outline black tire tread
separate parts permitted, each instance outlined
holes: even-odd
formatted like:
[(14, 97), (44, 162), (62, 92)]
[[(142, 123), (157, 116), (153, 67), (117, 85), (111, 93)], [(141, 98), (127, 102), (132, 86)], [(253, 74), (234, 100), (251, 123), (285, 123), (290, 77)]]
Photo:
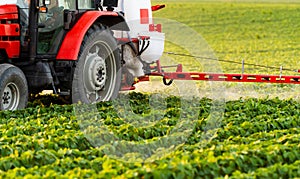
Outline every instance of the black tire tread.
[[(9, 82), (13, 82), (20, 87), (17, 88), (20, 90), (20, 101), (18, 105), (17, 109), (22, 109), (26, 107), (28, 100), (28, 87), (26, 78), (23, 72), (17, 67), (11, 64), (5, 64), (7, 63), (3, 64), (0, 64), (0, 101), (1, 99), (4, 88)], [(0, 110), (3, 110), (2, 101), (1, 101), (0, 106)]]
[[(81, 56), (84, 52), (86, 46), (92, 39), (96, 38), (97, 34), (101, 32), (102, 33), (107, 33), (111, 34), (110, 30), (108, 29), (104, 26), (100, 24), (97, 25), (95, 24), (88, 30), (85, 36), (81, 45), (79, 54), (78, 55), (78, 60), (76, 66), (76, 67), (77, 68), (80, 62), (79, 61)], [(87, 103), (87, 101), (82, 101), (80, 96), (81, 90), (78, 86), (77, 88), (75, 84), (74, 86), (74, 80), (77, 81), (78, 81), (79, 76), (76, 76), (76, 69), (73, 76), (72, 89), (72, 102), (75, 103), (79, 102)], [(121, 62), (119, 62), (117, 65), (117, 70), (121, 75)], [(121, 85), (121, 81), (119, 82), (117, 82), (119, 86), (117, 87), (119, 92)], [(116, 39), (114, 39), (115, 41), (113, 42), (117, 44), (117, 43)], [(118, 52), (117, 52), (119, 55), (119, 51), (117, 48)], [(120, 61), (120, 59), (116, 59), (118, 60)]]

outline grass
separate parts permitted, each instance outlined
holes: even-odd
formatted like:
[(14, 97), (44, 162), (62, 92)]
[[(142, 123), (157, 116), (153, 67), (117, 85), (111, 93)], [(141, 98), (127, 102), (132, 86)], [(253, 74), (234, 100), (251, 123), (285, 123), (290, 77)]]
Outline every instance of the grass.
[[(279, 4), (275, 3), (271, 4), (259, 3), (228, 3), (220, 2), (216, 3), (194, 2), (187, 3), (175, 2), (169, 2), (166, 8), (154, 14), (157, 17), (161, 17), (175, 20), (187, 25), (200, 34), (204, 38), (214, 51), (219, 59), (235, 60), (239, 63), (243, 58), (249, 63), (263, 64), (271, 66), (278, 66), (278, 70), (281, 65), (287, 68), (294, 68), (299, 65), (298, 58), (300, 54), (300, 37), (299, 33), (300, 29), (300, 4)], [(223, 70), (228, 73), (236, 70), (240, 71), (240, 68), (232, 68), (232, 65), (222, 64)], [(257, 69), (261, 72), (263, 70)]]

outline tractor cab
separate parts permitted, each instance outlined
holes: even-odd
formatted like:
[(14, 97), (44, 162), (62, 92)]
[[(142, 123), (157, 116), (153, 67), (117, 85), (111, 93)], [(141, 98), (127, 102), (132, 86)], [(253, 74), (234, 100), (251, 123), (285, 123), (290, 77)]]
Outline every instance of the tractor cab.
[[(81, 15), (87, 11), (91, 10), (95, 10), (95, 5), (93, 0), (80, 0), (76, 1), (72, 0), (48, 0), (45, 5), (46, 6), (44, 10), (40, 10), (40, 13), (38, 15), (38, 26), (39, 26), (38, 30), (37, 53), (40, 54), (46, 54), (50, 55), (51, 54), (56, 55), (58, 51), (60, 45), (66, 32), (71, 29), (71, 26), (75, 24), (75, 23)], [(42, 8), (44, 6), (42, 3), (41, 6)]]
[[(36, 46), (35, 53), (38, 59), (40, 55), (46, 55), (54, 57), (57, 53), (60, 45), (66, 33), (70, 28), (70, 22), (66, 22), (71, 14), (73, 22), (77, 17), (78, 19), (81, 12), (81, 14), (89, 10), (95, 10), (95, 6), (92, 0), (75, 1), (69, 0), (42, 0), (38, 2), (34, 1), (24, 0), (29, 3), (24, 3), (16, 4), (20, 7), (21, 20), (21, 24), (23, 31), (21, 34), (21, 42), (23, 53), (30, 49), (27, 44), (33, 39), (29, 38), (36, 36), (36, 44), (31, 44), (31, 46)], [(39, 11), (30, 11), (30, 9), (34, 7), (29, 5), (32, 3), (38, 3), (35, 7), (39, 7)], [(32, 27), (30, 30), (29, 24), (35, 24), (37, 28)], [(23, 2), (23, 0), (17, 0), (19, 1)], [(26, 52), (24, 55), (26, 56)]]

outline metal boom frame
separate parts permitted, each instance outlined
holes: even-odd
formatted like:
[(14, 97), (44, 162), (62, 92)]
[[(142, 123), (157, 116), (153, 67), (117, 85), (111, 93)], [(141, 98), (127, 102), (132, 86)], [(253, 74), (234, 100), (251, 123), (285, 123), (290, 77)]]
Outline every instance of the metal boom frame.
[[(280, 75), (276, 75), (254, 74), (230, 74), (218, 73), (196, 72), (183, 72), (182, 67), (182, 65), (180, 64), (173, 66), (161, 66), (159, 61), (157, 61), (156, 66), (151, 66), (151, 69), (155, 71), (150, 73), (143, 77), (139, 78), (139, 82), (145, 81), (149, 81), (149, 77), (152, 76), (159, 76), (163, 77), (164, 83), (167, 85), (172, 84), (170, 83), (174, 80), (186, 80), (207, 81), (213, 81), (236, 82), (245, 82), (268, 83), (291, 84), (300, 84), (300, 76)], [(176, 71), (174, 72), (164, 72), (164, 69), (168, 68), (172, 68), (170, 67), (176, 67)], [(167, 84), (166, 80), (170, 80), (169, 84), (168, 82)]]

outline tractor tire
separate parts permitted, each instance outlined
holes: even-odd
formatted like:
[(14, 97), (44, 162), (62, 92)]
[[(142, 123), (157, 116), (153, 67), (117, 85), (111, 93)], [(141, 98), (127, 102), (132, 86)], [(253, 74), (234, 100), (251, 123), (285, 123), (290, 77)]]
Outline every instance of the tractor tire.
[(115, 99), (118, 95), (121, 85), (121, 80), (122, 72), (121, 67), (120, 52), (118, 48), (116, 40), (113, 36), (110, 30), (102, 26), (98, 26), (94, 25), (89, 30), (82, 43), (77, 63), (74, 72), (72, 84), (72, 102), (77, 103), (79, 102), (88, 104), (103, 101), (107, 101)]
[(28, 87), (26, 78), (23, 72), (17, 67), (10, 64), (0, 64), (0, 93), (1, 99), (0, 106), (0, 110), (13, 110), (22, 109), (26, 107), (28, 100)]

